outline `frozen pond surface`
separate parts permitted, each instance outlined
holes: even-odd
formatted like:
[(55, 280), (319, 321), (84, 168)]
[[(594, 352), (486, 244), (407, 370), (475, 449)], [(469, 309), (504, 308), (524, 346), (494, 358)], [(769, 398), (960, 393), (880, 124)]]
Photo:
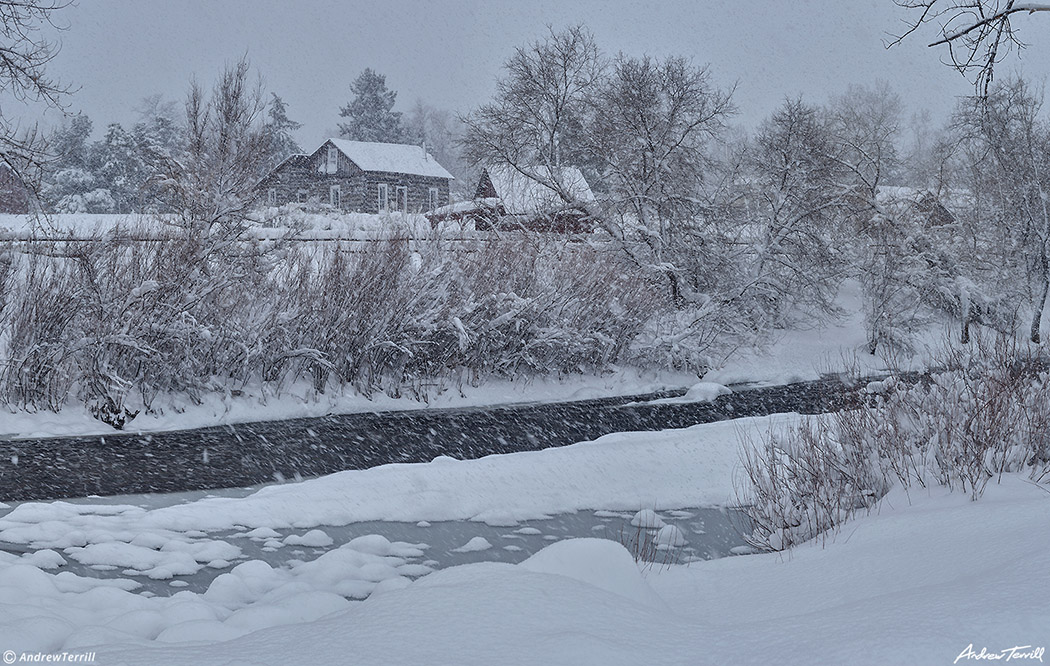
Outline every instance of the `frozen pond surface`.
[[(470, 521), (452, 521), (411, 523), (374, 521), (303, 529), (210, 532), (206, 537), (239, 547), (243, 555), (222, 568), (205, 567), (193, 574), (157, 580), (141, 575), (132, 575), (118, 567), (82, 564), (67, 556), (65, 564), (56, 570), (94, 578), (124, 578), (142, 584), (134, 591), (149, 595), (169, 595), (182, 590), (203, 593), (215, 578), (244, 562), (261, 559), (275, 569), (289, 569), (312, 560), (365, 535), (380, 535), (390, 541), (415, 545), (424, 555), (405, 559), (422, 572), (482, 561), (518, 563), (557, 540), (582, 537), (597, 537), (617, 541), (656, 567), (726, 556), (745, 547), (740, 528), (746, 520), (740, 511), (718, 508), (688, 508), (680, 510), (648, 512), (650, 519), (639, 521), (634, 511), (576, 511), (510, 525), (494, 525)], [(199, 491), (172, 494), (82, 498), (69, 501), (75, 504), (130, 504), (152, 509), (214, 496), (243, 497), (259, 489), (254, 487), (213, 492)], [(682, 534), (667, 544), (658, 544), (657, 535), (662, 524), (674, 525)], [(17, 544), (0, 544), (0, 548), (17, 554), (33, 550)], [(15, 506), (0, 511), (2, 517)]]

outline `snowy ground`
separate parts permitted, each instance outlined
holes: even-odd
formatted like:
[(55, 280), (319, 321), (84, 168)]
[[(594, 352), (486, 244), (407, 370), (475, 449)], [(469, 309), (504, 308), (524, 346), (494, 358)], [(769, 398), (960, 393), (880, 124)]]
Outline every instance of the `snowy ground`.
[[(373, 534), (331, 546), (322, 557), (275, 569), (257, 560), (245, 561), (213, 532), (232, 527), (265, 542), (278, 527), (294, 526), (303, 531), (293, 546), (328, 545), (326, 526), (370, 519), (417, 521), (464, 519), (504, 524), (580, 508), (636, 511), (722, 503), (733, 499), (739, 436), (794, 422), (791, 415), (705, 425), (678, 431), (618, 434), (564, 448), (462, 461), (442, 459), (423, 465), (392, 465), (264, 489), (244, 498), (211, 498), (172, 506), (56, 502), (19, 505), (0, 520), (0, 539), (31, 545), (32, 554), (0, 556), (0, 650), (91, 652), (104, 664), (438, 663), (635, 664), (645, 659), (674, 664), (827, 663), (951, 663), (972, 644), (975, 653), (1044, 645), (1050, 638), (1050, 607), (1039, 585), (1050, 565), (1050, 492), (1009, 475), (976, 503), (941, 490), (890, 494), (872, 514), (854, 519), (827, 545), (809, 544), (784, 555), (753, 555), (645, 570), (614, 540), (578, 539), (558, 542), (519, 565), (479, 563), (429, 573), (426, 544), (393, 542)], [(70, 559), (167, 576), (180, 567), (225, 569), (204, 595), (184, 591), (167, 598), (136, 595), (119, 575), (107, 582), (75, 577), (60, 565)], [(483, 542), (467, 542), (463, 550), (485, 549)]]

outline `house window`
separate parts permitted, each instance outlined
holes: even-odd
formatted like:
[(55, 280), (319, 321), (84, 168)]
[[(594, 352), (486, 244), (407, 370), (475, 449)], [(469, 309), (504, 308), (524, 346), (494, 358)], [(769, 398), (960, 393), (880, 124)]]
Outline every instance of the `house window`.
[(404, 213), (408, 213), (407, 194), (407, 186), (396, 186), (396, 210)]
[(384, 212), (388, 211), (389, 207), (388, 185), (384, 183), (380, 183), (377, 187), (377, 208), (378, 212)]
[(333, 146), (328, 146), (326, 172), (332, 174), (336, 173), (338, 162), (338, 150)]
[(298, 189), (296, 195), (296, 199), (297, 203), (303, 203), (306, 199), (306, 190), (302, 189)]
[(340, 188), (337, 184), (330, 187), (330, 205), (338, 210), (340, 207)]
[(269, 188), (267, 194), (267, 201), (270, 206), (277, 206), (277, 192), (276, 188)]
[(439, 189), (435, 187), (430, 187), (428, 190), (428, 210), (434, 210), (438, 207)]

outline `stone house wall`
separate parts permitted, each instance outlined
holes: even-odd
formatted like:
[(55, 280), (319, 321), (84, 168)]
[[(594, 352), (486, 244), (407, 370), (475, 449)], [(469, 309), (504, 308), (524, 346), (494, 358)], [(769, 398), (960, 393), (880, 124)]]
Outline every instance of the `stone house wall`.
[(337, 166), (334, 174), (326, 169), (329, 143), (325, 143), (311, 155), (292, 156), (267, 175), (258, 185), (260, 205), (269, 206), (300, 202), (309, 203), (332, 204), (331, 187), (339, 186), (338, 209), (348, 212), (379, 213), (379, 184), (386, 184), (390, 211), (398, 210), (398, 187), (405, 188), (408, 212), (426, 212), (430, 207), (429, 188), (437, 188), (435, 207), (448, 205), (450, 184), (448, 179), (389, 172), (364, 172), (341, 152), (337, 151)]

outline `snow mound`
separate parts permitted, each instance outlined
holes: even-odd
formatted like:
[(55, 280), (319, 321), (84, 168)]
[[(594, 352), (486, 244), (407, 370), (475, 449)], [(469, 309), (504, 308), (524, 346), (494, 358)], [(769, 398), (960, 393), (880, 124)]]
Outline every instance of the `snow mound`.
[(295, 545), (300, 545), (310, 547), (326, 547), (333, 544), (333, 539), (324, 531), (317, 529), (309, 531), (301, 536), (297, 535), (290, 535), (284, 539), (283, 543), (290, 546)]
[(637, 512), (633, 517), (630, 524), (635, 527), (639, 527), (645, 529), (658, 529), (664, 527), (666, 523), (652, 509), (645, 509)]
[(725, 385), (712, 382), (700, 382), (691, 386), (683, 396), (678, 397), (664, 398), (648, 401), (644, 404), (656, 405), (657, 404), (679, 404), (701, 402), (711, 402), (723, 395), (731, 394), (733, 391)]
[(718, 383), (708, 382), (700, 382), (690, 387), (686, 393), (681, 399), (686, 402), (710, 402), (722, 395), (732, 394), (732, 390), (726, 386)]
[(592, 538), (581, 538), (561, 541), (548, 546), (517, 566), (532, 572), (565, 576), (653, 608), (666, 608), (666, 604), (650, 587), (642, 577), (639, 569), (631, 554), (620, 544), (611, 540)]
[(681, 547), (686, 545), (687, 541), (682, 531), (676, 525), (666, 525), (660, 528), (655, 538), (655, 542), (658, 547)]
[(452, 552), (462, 553), (483, 551), (492, 548), (492, 544), (484, 538), (479, 536), (480, 537), (475, 537), (462, 546), (453, 550)]

